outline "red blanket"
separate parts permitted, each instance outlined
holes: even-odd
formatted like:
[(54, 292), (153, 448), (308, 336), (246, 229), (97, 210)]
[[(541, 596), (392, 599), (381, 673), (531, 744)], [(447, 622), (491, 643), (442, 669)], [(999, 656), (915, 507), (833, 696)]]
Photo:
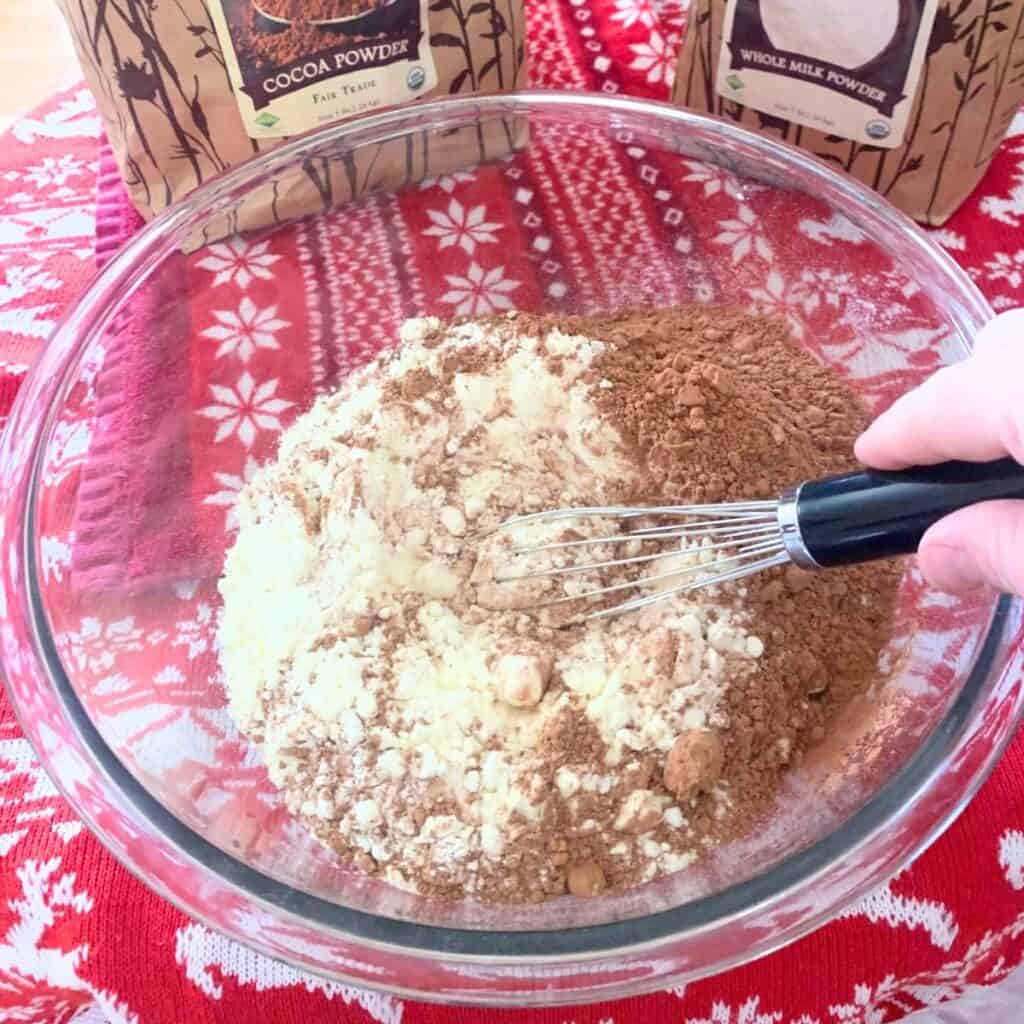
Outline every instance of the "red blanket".
[[(107, 708), (130, 723), (128, 742), (143, 752), (188, 716), (220, 744), (220, 703), (203, 684), (212, 666), (210, 615), (189, 582), (207, 573), (200, 542), (221, 539), (234, 495), (254, 464), (269, 454), (277, 425), (294, 414), (306, 394), (386, 339), (367, 324), (396, 323), (412, 311), (388, 308), (387, 292), (375, 290), (374, 273), (385, 257), (363, 248), (358, 260), (297, 232), (277, 244), (303, 247), (302, 257), (330, 259), (354, 282), (329, 300), (348, 333), (323, 341), (306, 370), (278, 371), (289, 330), (315, 330), (316, 316), (301, 290), (283, 297), (266, 283), (268, 268), (294, 255), (270, 246), (225, 242), (181, 266), (205, 296), (188, 309), (188, 323), (164, 321), (143, 362), (130, 339), (167, 306), (167, 295), (145, 290), (107, 359), (123, 376), (99, 378), (80, 517), (66, 528), (76, 532), (74, 569), (102, 588), (108, 574), (125, 566), (139, 592), (163, 582), (176, 586), (183, 606), (175, 658), (158, 702), (112, 691)], [(230, 1020), (487, 1021), (521, 1019), (513, 1013), (444, 1010), (324, 984), (267, 961), (189, 921), (128, 876), (81, 827), (42, 775), (4, 701), (0, 706), (0, 1020), (173, 1022)], [(637, 1020), (710, 1024), (881, 1024), (1001, 977), (1024, 958), (1024, 745), (1018, 742), (955, 826), (908, 870), (833, 924), (762, 961), (679, 990), (623, 1003), (530, 1014), (550, 1024)], [(5, 415), (32, 355), (95, 264), (137, 226), (103, 154), (90, 99), (76, 90), (15, 125), (0, 156), (0, 414)], [(590, 288), (614, 289), (614, 282), (592, 282), (572, 251), (554, 251), (542, 227), (548, 211), (533, 208), (529, 174), (543, 174), (543, 162), (481, 170), (502, 181), (457, 176), (434, 183), (387, 214), (421, 242), (409, 258), (424, 290), (445, 313), (528, 304), (541, 288), (556, 299)], [(533, 83), (664, 97), (683, 25), (680, 7), (637, 0), (537, 0), (529, 5)], [(1004, 146), (981, 190), (938, 236), (1001, 308), (1024, 300), (1024, 250), (1018, 240), (1024, 211), (1024, 148), (1015, 138)], [(134, 622), (99, 623), (72, 641), (76, 658), (143, 658), (148, 624), (142, 604)], [(722, 281), (747, 229), (729, 194), (710, 178), (686, 184), (706, 196), (702, 214), (723, 224)], [(644, 259), (643, 239), (631, 234), (594, 180), (592, 222), (581, 227), (601, 244), (621, 243), (624, 259)], [(192, 515), (170, 522), (144, 520), (169, 473), (193, 492)], [(661, 231), (672, 231), (646, 184), (643, 160), (616, 165), (617, 185), (646, 197), (645, 215)], [(44, 549), (44, 569), (58, 580), (71, 558), (67, 535), (53, 534)], [(186, 394), (204, 412), (202, 437), (182, 438), (176, 401)], [(84, 437), (69, 429), (58, 472), (83, 472)], [(219, 799), (245, 801), (254, 778), (234, 786), (212, 777), (200, 781)], [(123, 445), (137, 455), (138, 474), (103, 473), (105, 449), (125, 463)], [(490, 222), (517, 233), (516, 244), (495, 245), (487, 239)], [(841, 238), (832, 238), (823, 262), (838, 268), (848, 256)], [(894, 342), (894, 373), (918, 375), (928, 366), (902, 364)], [(379, 230), (380, 205), (367, 208), (366, 239)], [(474, 213), (487, 193), (485, 216)]]

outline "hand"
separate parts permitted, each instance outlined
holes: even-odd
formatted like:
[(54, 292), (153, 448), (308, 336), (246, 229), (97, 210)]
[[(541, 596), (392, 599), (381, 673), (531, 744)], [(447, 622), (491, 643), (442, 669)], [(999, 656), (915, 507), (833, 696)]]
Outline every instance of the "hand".
[[(864, 432), (855, 445), (855, 455), (867, 465), (879, 469), (897, 469), (949, 460), (988, 461), (1009, 455), (1024, 465), (1024, 308), (1000, 315), (980, 332), (973, 355), (967, 360), (940, 370), (920, 387), (902, 397)], [(987, 583), (1003, 591), (1024, 596), (1024, 501), (994, 501), (963, 509), (941, 520), (927, 531), (919, 547), (919, 565), (929, 583), (944, 590), (962, 591)]]

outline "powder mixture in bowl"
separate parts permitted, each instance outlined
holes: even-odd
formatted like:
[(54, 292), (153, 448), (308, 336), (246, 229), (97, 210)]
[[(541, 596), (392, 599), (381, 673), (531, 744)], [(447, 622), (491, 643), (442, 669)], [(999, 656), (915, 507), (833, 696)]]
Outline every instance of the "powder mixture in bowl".
[[(695, 309), (628, 313), (602, 320), (518, 315), (452, 324), (422, 318), (404, 325), (401, 346), (355, 374), (284, 433), (277, 461), (262, 469), (240, 498), (240, 531), (225, 563), (221, 647), (232, 712), (242, 730), (258, 742), (289, 807), (321, 841), (396, 885), (438, 897), (520, 902), (627, 887), (688, 866), (707, 846), (748, 830), (767, 806), (782, 770), (822, 734), (834, 710), (873, 681), (897, 580), (891, 566), (860, 567), (817, 577), (792, 569), (662, 602), (633, 615), (581, 623), (584, 591), (635, 576), (622, 568), (500, 583), (495, 576), (604, 560), (623, 548), (581, 547), (516, 556), (515, 549), (582, 537), (580, 523), (545, 521), (489, 532), (511, 515), (563, 506), (702, 501), (772, 495), (787, 484), (844, 466), (864, 416), (842, 385), (790, 345), (780, 324)], [(650, 563), (650, 575), (711, 557), (695, 544)], [(587, 521), (586, 537), (617, 530), (617, 523)]]

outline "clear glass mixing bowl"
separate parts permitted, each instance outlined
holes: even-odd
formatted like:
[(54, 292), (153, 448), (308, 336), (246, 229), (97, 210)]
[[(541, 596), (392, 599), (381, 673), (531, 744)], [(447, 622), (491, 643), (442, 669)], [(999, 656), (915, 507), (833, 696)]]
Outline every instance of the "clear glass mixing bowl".
[[(294, 417), (390, 338), (406, 316), (510, 308), (587, 313), (643, 303), (702, 303), (761, 308), (790, 318), (796, 337), (877, 409), (941, 364), (963, 357), (990, 310), (962, 272), (912, 224), (861, 187), (801, 154), (728, 125), (665, 106), (592, 95), (528, 94), (451, 100), (378, 114), (301, 138), (230, 172), (148, 226), (107, 266), (64, 319), (21, 394), (2, 442), (2, 667), (22, 725), (58, 786), (109, 850), (150, 886), (196, 919), (267, 954), (335, 979), (420, 997), (518, 1005), (606, 998), (680, 982), (756, 957), (809, 931), (904, 865), (950, 822), (988, 773), (1017, 722), (1022, 694), (1008, 659), (1022, 620), (1018, 603), (986, 596), (953, 599), (931, 592), (908, 569), (888, 658), (893, 677), (847, 716), (843, 730), (794, 770), (766, 827), (693, 869), (625, 894), (517, 908), (433, 904), (351, 873), (288, 819), (256, 756), (226, 716), (215, 647), (218, 574), (231, 529), (232, 495)], [(308, 215), (297, 195), (316, 181), (327, 209)], [(256, 210), (272, 206), (281, 223), (260, 227)]]

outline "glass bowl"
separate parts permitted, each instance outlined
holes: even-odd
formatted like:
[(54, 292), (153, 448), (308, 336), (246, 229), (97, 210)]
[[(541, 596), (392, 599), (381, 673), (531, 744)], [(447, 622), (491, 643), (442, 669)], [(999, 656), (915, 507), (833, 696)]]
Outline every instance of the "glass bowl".
[[(887, 657), (892, 678), (847, 713), (845, 727), (790, 774), (766, 827), (685, 871), (624, 894), (522, 907), (432, 903), (353, 873), (307, 836), (286, 814), (256, 754), (227, 718), (216, 650), (217, 584), (238, 489), (294, 417), (392, 338), (405, 317), (509, 309), (588, 313), (644, 304), (696, 303), (762, 309), (789, 319), (795, 338), (877, 410), (937, 367), (964, 356), (990, 309), (957, 266), (915, 226), (860, 186), (796, 151), (723, 123), (663, 105), (602, 96), (537, 93), (449, 100), (376, 114), (303, 137), (229, 172), (147, 226), (114, 258), (65, 317), (21, 393), (2, 442), (3, 669), (21, 723), (55, 782), (107, 848), (136, 875), (199, 922), (281, 960), (336, 980), (424, 998), (521, 1005), (609, 998), (679, 983), (759, 956), (809, 931), (901, 868), (950, 822), (985, 778), (1015, 726), (1022, 698), (1008, 658), (1022, 621), (1019, 603), (986, 595), (957, 599), (930, 592), (908, 566)], [(303, 189), (313, 181), (322, 208), (310, 213)]]

